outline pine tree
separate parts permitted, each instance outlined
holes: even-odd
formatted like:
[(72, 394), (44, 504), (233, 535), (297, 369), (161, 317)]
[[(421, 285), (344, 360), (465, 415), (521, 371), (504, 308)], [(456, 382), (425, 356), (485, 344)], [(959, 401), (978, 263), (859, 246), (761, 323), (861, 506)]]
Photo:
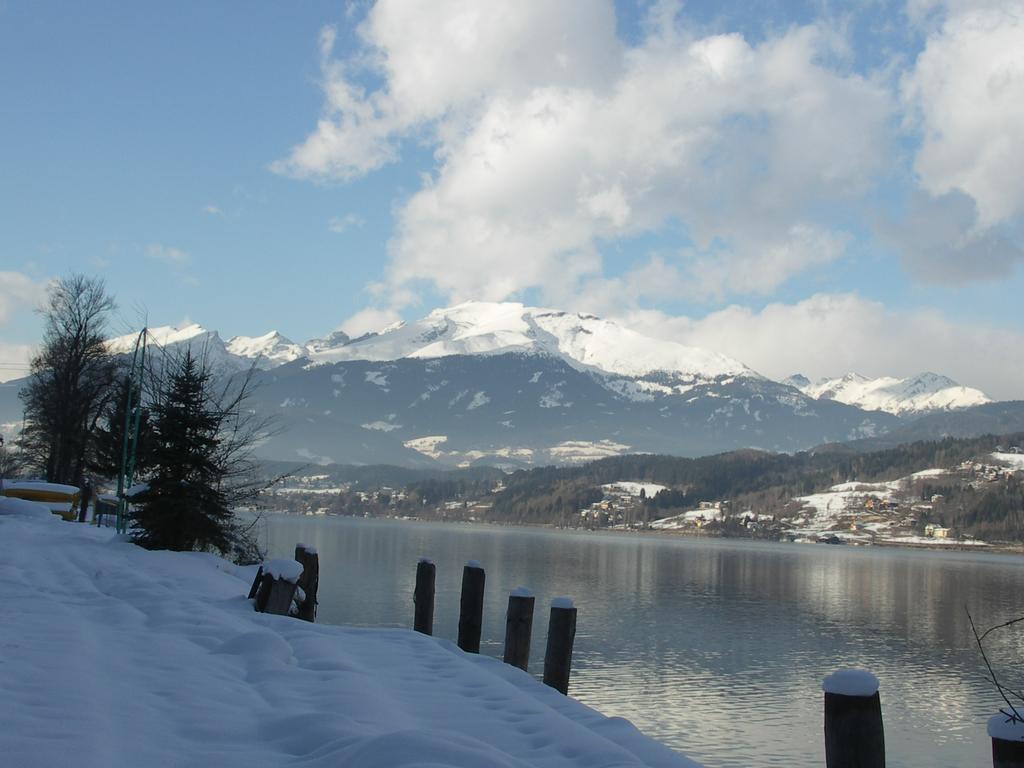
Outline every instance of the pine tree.
[(133, 518), (135, 542), (150, 549), (195, 550), (231, 552), (237, 543), (237, 534), (224, 482), (227, 471), (220, 459), (223, 454), (221, 442), (223, 422), (231, 415), (221, 410), (213, 389), (210, 371), (188, 349), (170, 370), (162, 397), (153, 406), (153, 443), (151, 452), (152, 472), (147, 491), (138, 496)]

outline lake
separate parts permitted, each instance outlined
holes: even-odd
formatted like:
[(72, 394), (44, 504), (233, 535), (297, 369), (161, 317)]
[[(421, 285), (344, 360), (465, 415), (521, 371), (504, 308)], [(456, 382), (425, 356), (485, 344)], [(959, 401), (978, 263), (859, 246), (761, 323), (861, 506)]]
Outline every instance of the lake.
[[(838, 667), (865, 667), (880, 679), (888, 766), (991, 766), (986, 720), (1001, 706), (972, 637), (965, 606), (981, 628), (1024, 614), (1024, 559), (1017, 556), (566, 531), (488, 526), (274, 515), (267, 518), (264, 535), (271, 557), (290, 556), (297, 541), (317, 547), (321, 559), (319, 622), (363, 626), (412, 627), (415, 566), (420, 555), (434, 559), (437, 570), (434, 634), (456, 639), (462, 569), (468, 559), (480, 560), (487, 574), (482, 653), (501, 657), (507, 592), (522, 584), (537, 595), (530, 673), (541, 676), (550, 598), (572, 596), (579, 611), (570, 694), (605, 714), (625, 717), (651, 736), (712, 768), (739, 766), (823, 766), (821, 678)], [(1008, 675), (1024, 655), (1024, 625), (995, 633), (985, 643), (998, 668)]]

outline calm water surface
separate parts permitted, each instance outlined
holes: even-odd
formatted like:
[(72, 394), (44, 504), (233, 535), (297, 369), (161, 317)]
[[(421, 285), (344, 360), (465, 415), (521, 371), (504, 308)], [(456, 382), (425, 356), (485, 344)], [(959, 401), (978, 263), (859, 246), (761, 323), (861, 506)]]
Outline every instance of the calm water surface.
[[(411, 627), (415, 563), (422, 554), (437, 563), (435, 635), (455, 640), (462, 567), (468, 559), (480, 560), (487, 573), (482, 653), (501, 656), (507, 593), (518, 585), (529, 586), (538, 597), (530, 672), (540, 676), (550, 597), (573, 596), (579, 612), (570, 694), (606, 714), (626, 717), (645, 732), (708, 766), (823, 766), (821, 677), (836, 668), (861, 665), (880, 677), (889, 766), (991, 766), (985, 723), (1001, 704), (984, 675), (963, 608), (969, 607), (979, 625), (988, 626), (1024, 613), (1024, 559), (1012, 556), (805, 545), (350, 519), (273, 516), (265, 530), (271, 556), (289, 555), (297, 541), (318, 547), (321, 565), (320, 622), (364, 626)], [(1009, 672), (1022, 656), (1024, 634), (1004, 631), (993, 636), (993, 654)]]

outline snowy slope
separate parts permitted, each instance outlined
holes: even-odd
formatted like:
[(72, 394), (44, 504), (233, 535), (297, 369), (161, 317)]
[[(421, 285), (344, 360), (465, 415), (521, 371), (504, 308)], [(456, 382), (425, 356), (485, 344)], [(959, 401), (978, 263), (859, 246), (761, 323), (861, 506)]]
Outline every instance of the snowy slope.
[(396, 768), (447, 766), (466, 768), (587, 768), (591, 766), (697, 768), (695, 764), (643, 735), (622, 718), (608, 718), (536, 681), (523, 671), (486, 656), (465, 654), (452, 643), (405, 630), (344, 628), (255, 613), (245, 596), (253, 573), (207, 554), (144, 551), (93, 527), (60, 522), (47, 513), (33, 517), (30, 502), (0, 501), (0, 598), (18, 620), (5, 623), (0, 671), (0, 763), (12, 766), (73, 766), (80, 768), (215, 766), (222, 768), (269, 768), (273, 766)]
[[(148, 343), (165, 348), (187, 343), (198, 345), (220, 338), (215, 331), (209, 331), (195, 323), (181, 327), (169, 326), (161, 326), (148, 329)], [(134, 349), (138, 336), (138, 332), (133, 332), (128, 334), (110, 339), (107, 343), (111, 352), (115, 354), (131, 353)]]
[[(247, 356), (240, 356), (230, 351), (218, 332), (209, 330), (198, 324), (193, 323), (182, 327), (168, 326), (151, 327), (147, 329), (147, 354), (151, 357), (158, 351), (173, 354), (188, 347), (196, 355), (204, 356), (215, 370), (234, 372), (248, 368), (254, 361)], [(108, 340), (108, 348), (115, 354), (132, 354), (138, 338), (138, 332), (135, 332)]]
[(927, 372), (903, 379), (884, 377), (872, 379), (853, 372), (839, 378), (826, 378), (812, 383), (799, 374), (785, 381), (812, 398), (833, 400), (873, 411), (883, 411), (901, 416), (916, 415), (935, 411), (965, 408), (990, 402), (989, 398), (979, 390), (962, 386), (947, 377)]
[(336, 346), (323, 345), (310, 355), (315, 361), (332, 363), (351, 360), (388, 361), (406, 358), (430, 359), (461, 355), (494, 355), (512, 352), (539, 354), (560, 358), (579, 370), (626, 377), (640, 377), (655, 373), (665, 373), (684, 380), (709, 380), (732, 376), (757, 376), (754, 372), (739, 362), (713, 352), (650, 338), (594, 316), (527, 307), (518, 303), (467, 302), (453, 307), (435, 310), (417, 322), (395, 324), (377, 334)]
[(271, 331), (263, 335), (255, 337), (243, 336), (236, 336), (229, 339), (225, 346), (230, 353), (249, 360), (256, 360), (259, 367), (265, 369), (272, 368), (306, 356), (306, 348), (291, 341), (276, 331)]

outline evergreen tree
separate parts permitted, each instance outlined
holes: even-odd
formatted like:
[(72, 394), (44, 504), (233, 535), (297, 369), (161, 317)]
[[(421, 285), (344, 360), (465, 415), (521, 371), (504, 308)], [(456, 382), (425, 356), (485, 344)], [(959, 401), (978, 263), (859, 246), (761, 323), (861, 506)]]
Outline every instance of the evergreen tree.
[(149, 549), (216, 551), (227, 554), (240, 550), (240, 533), (230, 509), (230, 488), (224, 484), (232, 469), (223, 463), (225, 422), (238, 415), (223, 410), (215, 392), (211, 373), (189, 348), (173, 365), (161, 396), (153, 407), (152, 471), (147, 490), (137, 496), (133, 517), (135, 542)]

